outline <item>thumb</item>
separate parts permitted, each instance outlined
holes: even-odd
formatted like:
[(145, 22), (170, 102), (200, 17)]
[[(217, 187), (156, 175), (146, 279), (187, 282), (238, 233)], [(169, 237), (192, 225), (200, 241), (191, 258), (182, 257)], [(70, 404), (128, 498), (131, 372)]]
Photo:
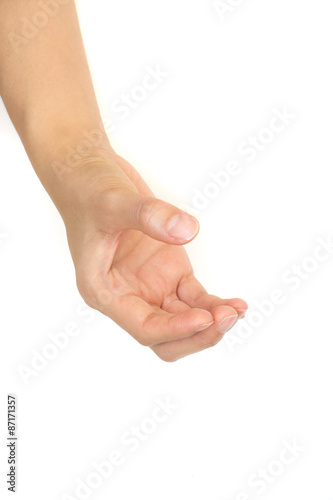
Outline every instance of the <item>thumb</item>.
[(197, 219), (173, 205), (152, 196), (147, 196), (129, 191), (122, 194), (122, 200), (119, 200), (119, 210), (117, 210), (117, 225), (119, 229), (134, 229), (139, 230), (151, 237), (155, 239), (166, 243), (178, 245), (184, 244), (192, 240), (197, 234), (199, 230), (199, 223)]

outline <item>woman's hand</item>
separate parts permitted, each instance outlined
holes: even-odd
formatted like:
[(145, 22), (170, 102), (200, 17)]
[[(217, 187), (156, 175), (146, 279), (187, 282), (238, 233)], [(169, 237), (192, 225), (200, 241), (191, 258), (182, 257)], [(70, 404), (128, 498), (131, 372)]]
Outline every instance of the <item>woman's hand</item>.
[(66, 225), (69, 244), (75, 267), (79, 291), (88, 304), (110, 317), (142, 344), (149, 346), (164, 360), (172, 361), (217, 343), (248, 306), (240, 299), (223, 300), (208, 294), (195, 278), (187, 254), (181, 245), (194, 238), (198, 230), (198, 222), (175, 207), (156, 198), (134, 168), (112, 150), (100, 114), (84, 49), (74, 0), (69, 0), (59, 8), (57, 15), (51, 17), (45, 29), (39, 31), (33, 39), (15, 38), (15, 33), (21, 33), (22, 18), (29, 18), (40, 9), (39, 0), (0, 1), (0, 93), (15, 127), (18, 132), (37, 175), (59, 210)]
[(141, 344), (149, 347), (163, 360), (172, 361), (215, 345), (246, 311), (248, 305), (241, 299), (224, 300), (207, 292), (194, 276), (192, 267), (183, 245), (195, 237), (199, 229), (197, 220), (176, 207), (156, 198), (152, 192), (134, 168), (125, 160), (110, 149), (109, 154), (90, 156), (74, 169), (62, 174), (66, 176), (65, 188), (58, 206), (66, 226), (69, 245), (76, 271), (78, 289), (86, 303), (109, 317), (130, 334)]

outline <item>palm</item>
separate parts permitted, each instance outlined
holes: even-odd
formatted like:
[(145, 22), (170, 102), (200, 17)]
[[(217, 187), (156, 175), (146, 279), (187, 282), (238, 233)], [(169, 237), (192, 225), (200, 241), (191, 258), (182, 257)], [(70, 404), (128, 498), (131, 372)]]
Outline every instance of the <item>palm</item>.
[[(142, 299), (153, 307), (159, 308), (164, 306), (173, 299), (177, 299), (177, 288), (181, 280), (193, 273), (192, 265), (184, 248), (180, 246), (173, 246), (153, 239), (139, 231), (130, 231), (124, 233), (117, 243), (109, 276), (109, 282), (111, 286), (116, 288), (124, 294), (130, 293)], [(122, 157), (118, 157), (119, 164), (136, 187), (140, 193), (150, 195), (152, 192), (134, 168)]]
[[(104, 262), (108, 262), (99, 299), (101, 311), (115, 321), (141, 343), (150, 346), (162, 359), (171, 360), (216, 344), (224, 335), (215, 329), (217, 325), (226, 315), (234, 314), (246, 308), (246, 304), (240, 299), (223, 300), (218, 297), (209, 295), (194, 276), (192, 266), (185, 250), (182, 246), (173, 246), (157, 241), (138, 231), (130, 230), (123, 233), (116, 241), (112, 240), (102, 244), (105, 252)], [(214, 324), (195, 334), (200, 325), (211, 323), (213, 318)]]
[(149, 304), (154, 307), (159, 307), (172, 296), (176, 294), (178, 284), (183, 277), (192, 274), (192, 267), (186, 252), (184, 248), (172, 246), (155, 240), (137, 231), (132, 231), (123, 235), (117, 246), (109, 276), (110, 283), (113, 288), (117, 288), (122, 294), (131, 293), (139, 297)]
[[(240, 299), (224, 300), (207, 292), (194, 276), (191, 264), (183, 246), (163, 243), (135, 229), (114, 230), (106, 228), (109, 218), (101, 200), (96, 226), (100, 222), (100, 229), (93, 228), (82, 247), (82, 236), (73, 238), (71, 250), (78, 269), (79, 279), (89, 276), (88, 286), (82, 286), (83, 291), (89, 289), (86, 302), (111, 318), (141, 343), (149, 346), (163, 359), (171, 361), (215, 344), (221, 339), (226, 328), (218, 330), (218, 326), (222, 320), (236, 317), (243, 314), (247, 307), (246, 303)], [(101, 167), (103, 186), (113, 184), (115, 177), (114, 167), (121, 166), (122, 174), (116, 170), (122, 183), (124, 172), (128, 181), (141, 194), (153, 196), (152, 192), (136, 171), (126, 160), (118, 156), (109, 163), (114, 172), (109, 176), (109, 167)], [(69, 232), (73, 235), (82, 232), (76, 223), (75, 229)]]

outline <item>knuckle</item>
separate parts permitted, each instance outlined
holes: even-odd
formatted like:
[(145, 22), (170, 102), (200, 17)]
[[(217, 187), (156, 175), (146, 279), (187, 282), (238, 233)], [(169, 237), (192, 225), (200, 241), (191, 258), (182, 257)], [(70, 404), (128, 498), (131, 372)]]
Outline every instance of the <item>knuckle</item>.
[(147, 336), (145, 334), (141, 334), (136, 336), (136, 340), (143, 346), (147, 347), (151, 347), (152, 345), (151, 339)]
[(146, 225), (150, 222), (152, 217), (159, 211), (163, 208), (163, 203), (156, 198), (150, 197), (152, 198), (147, 198), (141, 201), (138, 206), (137, 210), (136, 217), (140, 225)]
[(216, 331), (214, 333), (214, 331), (210, 333), (205, 335), (206, 336), (199, 337), (199, 347), (202, 349), (207, 349), (213, 347), (219, 343), (222, 338), (224, 334), (222, 334)]

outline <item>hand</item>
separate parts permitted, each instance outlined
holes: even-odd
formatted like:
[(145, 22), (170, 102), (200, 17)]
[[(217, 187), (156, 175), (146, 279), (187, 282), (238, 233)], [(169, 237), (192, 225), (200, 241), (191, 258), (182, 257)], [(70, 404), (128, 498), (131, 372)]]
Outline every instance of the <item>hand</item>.
[(192, 267), (183, 245), (195, 237), (199, 229), (197, 220), (174, 206), (156, 198), (152, 192), (134, 168), (113, 151), (106, 155), (88, 158), (67, 176), (65, 190), (59, 207), (66, 226), (69, 245), (76, 271), (78, 289), (86, 303), (109, 317), (130, 334), (141, 344), (150, 347), (162, 360), (172, 361), (215, 345), (246, 311), (247, 303), (240, 299), (224, 300), (208, 293), (194, 276)]

